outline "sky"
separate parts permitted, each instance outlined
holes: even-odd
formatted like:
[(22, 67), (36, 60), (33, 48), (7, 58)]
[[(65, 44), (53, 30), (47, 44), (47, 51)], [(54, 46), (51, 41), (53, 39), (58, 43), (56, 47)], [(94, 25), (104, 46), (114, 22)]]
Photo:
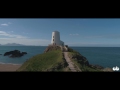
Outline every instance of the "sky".
[(58, 31), (60, 32), (60, 39), (66, 44), (64, 45), (73, 46), (92, 47), (120, 47), (120, 19), (108, 18), (110, 19), (94, 18), (23, 18), (25, 19), (19, 18), (3, 18), (5, 19), (0, 18), (0, 44), (15, 43), (17, 43), (27, 45), (34, 45), (47, 46), (51, 43), (52, 33), (52, 32), (57, 30)]

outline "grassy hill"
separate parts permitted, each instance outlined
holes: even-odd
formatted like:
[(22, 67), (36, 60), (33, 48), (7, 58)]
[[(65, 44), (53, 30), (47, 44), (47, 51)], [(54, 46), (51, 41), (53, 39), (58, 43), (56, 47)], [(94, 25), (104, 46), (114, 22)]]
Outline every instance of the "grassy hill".
[[(64, 57), (64, 56), (63, 52), (62, 52), (60, 47), (56, 46), (48, 46), (44, 52), (44, 53), (36, 55), (37, 56), (34, 56), (28, 60), (17, 70), (18, 72), (21, 71), (59, 71), (57, 72), (63, 71), (61, 72), (67, 71), (67, 72), (71, 70), (68, 67), (68, 65)], [(81, 71), (83, 72), (86, 71), (84, 72), (89, 71), (87, 72), (96, 71), (113, 71), (109, 68), (104, 68), (101, 66), (97, 65), (93, 65), (89, 64), (88, 60), (78, 52), (70, 48), (68, 48), (68, 55), (71, 60), (74, 64), (75, 67), (78, 72)]]
[[(24, 63), (17, 71), (64, 71), (68, 70), (66, 61), (65, 60), (63, 56), (62, 52), (59, 47), (51, 47), (54, 49), (52, 49), (48, 52), (41, 54), (39, 54), (31, 58)], [(47, 50), (49, 48), (48, 46)]]

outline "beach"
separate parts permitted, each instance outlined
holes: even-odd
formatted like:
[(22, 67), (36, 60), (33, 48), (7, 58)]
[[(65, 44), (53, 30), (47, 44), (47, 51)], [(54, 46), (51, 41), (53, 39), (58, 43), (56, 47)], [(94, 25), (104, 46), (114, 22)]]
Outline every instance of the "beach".
[(0, 64), (0, 71), (15, 71), (22, 65), (19, 64)]

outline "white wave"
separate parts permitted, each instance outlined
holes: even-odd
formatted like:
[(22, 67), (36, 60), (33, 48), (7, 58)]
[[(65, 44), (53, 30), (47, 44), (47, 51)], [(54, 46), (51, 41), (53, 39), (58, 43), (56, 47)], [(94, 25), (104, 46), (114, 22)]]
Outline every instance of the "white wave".
[(17, 65), (22, 65), (20, 64), (19, 64), (7, 63), (0, 62), (0, 64), (6, 64)]

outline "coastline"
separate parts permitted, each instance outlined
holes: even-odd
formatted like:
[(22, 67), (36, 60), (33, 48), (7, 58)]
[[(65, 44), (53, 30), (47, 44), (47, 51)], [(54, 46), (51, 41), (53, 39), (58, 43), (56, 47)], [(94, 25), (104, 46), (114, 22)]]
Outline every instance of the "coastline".
[(23, 64), (17, 64), (7, 63), (9, 64), (4, 63), (0, 63), (0, 72), (3, 71), (15, 71)]

